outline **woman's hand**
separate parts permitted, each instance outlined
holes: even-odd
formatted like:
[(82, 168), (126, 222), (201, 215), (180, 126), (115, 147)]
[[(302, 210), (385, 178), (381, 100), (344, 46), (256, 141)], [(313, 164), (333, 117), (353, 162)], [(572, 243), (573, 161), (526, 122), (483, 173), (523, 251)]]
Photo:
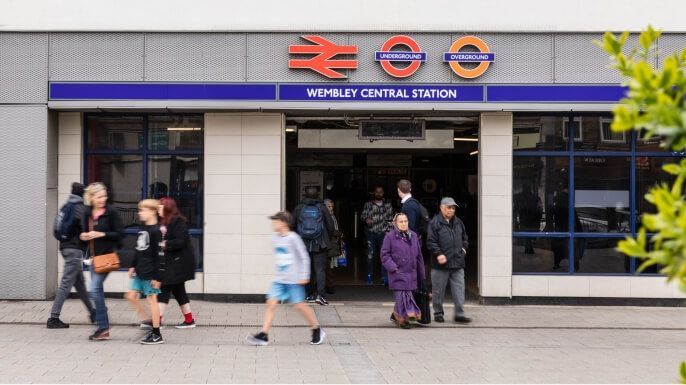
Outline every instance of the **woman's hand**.
[(106, 236), (104, 232), (92, 231), (88, 231), (90, 232), (82, 233), (80, 235), (80, 239), (83, 241), (88, 241), (99, 238)]
[(132, 268), (129, 268), (128, 272), (128, 276), (129, 278), (133, 278), (135, 275), (135, 268), (131, 267)]
[(88, 236), (89, 233), (84, 232), (79, 235), (80, 240), (84, 241), (88, 241), (91, 239)]

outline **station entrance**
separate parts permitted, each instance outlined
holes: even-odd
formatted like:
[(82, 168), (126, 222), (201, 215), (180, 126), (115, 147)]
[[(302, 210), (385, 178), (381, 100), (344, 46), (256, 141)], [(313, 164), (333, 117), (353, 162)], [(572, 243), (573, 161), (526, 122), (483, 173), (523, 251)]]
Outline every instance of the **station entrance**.
[[(479, 114), (470, 114), (455, 116), (371, 116), (367, 113), (363, 115), (315, 116), (291, 115), (286, 117), (286, 208), (292, 211), (302, 198), (306, 186), (316, 186), (321, 198), (333, 200), (335, 214), (347, 248), (347, 266), (338, 266), (331, 270), (335, 290), (354, 291), (356, 295), (382, 290), (379, 258), (375, 255), (372, 284), (367, 280), (367, 243), (365, 235), (366, 225), (360, 218), (364, 203), (371, 199), (374, 188), (380, 185), (385, 193), (385, 199), (391, 202), (394, 212), (400, 212), (401, 204), (396, 187), (398, 180), (407, 179), (412, 183), (412, 195), (424, 205), (432, 216), (439, 212), (439, 203), (442, 197), (451, 196), (458, 202), (457, 216), (463, 220), (470, 242), (465, 273), (468, 294), (476, 295), (478, 278), (478, 142)], [(421, 126), (421, 130), (408, 132), (403, 122), (416, 122), (411, 127)], [(429, 281), (430, 261), (425, 246), (423, 253)], [(371, 135), (365, 127), (371, 120), (373, 124)], [(393, 131), (389, 137), (384, 137), (389, 131)]]

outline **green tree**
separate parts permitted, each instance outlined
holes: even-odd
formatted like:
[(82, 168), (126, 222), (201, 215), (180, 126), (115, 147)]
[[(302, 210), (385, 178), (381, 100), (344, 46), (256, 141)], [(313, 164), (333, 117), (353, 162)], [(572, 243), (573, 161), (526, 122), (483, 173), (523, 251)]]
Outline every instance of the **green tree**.
[[(654, 46), (661, 33), (649, 27), (639, 35), (640, 47), (626, 54), (622, 51), (630, 33), (625, 32), (619, 36), (606, 32), (602, 42), (596, 42), (609, 54), (616, 69), (627, 79), (623, 84), (628, 87), (628, 94), (614, 110), (612, 130), (620, 132), (637, 129), (645, 139), (661, 137), (661, 146), (683, 152), (686, 148), (686, 49), (667, 57), (659, 69), (654, 66)], [(659, 265), (668, 282), (677, 281), (682, 291), (686, 292), (686, 200), (684, 196), (684, 183), (686, 179), (686, 158), (678, 164), (667, 164), (662, 167), (668, 173), (675, 176), (673, 184), (662, 183), (651, 188), (644, 198), (657, 209), (656, 214), (643, 214), (642, 225), (636, 237), (627, 237), (618, 244), (618, 249), (628, 255), (643, 260), (639, 272), (652, 265)], [(686, 383), (686, 363), (682, 363), (680, 370), (682, 383)], [(648, 240), (647, 233), (656, 234)]]

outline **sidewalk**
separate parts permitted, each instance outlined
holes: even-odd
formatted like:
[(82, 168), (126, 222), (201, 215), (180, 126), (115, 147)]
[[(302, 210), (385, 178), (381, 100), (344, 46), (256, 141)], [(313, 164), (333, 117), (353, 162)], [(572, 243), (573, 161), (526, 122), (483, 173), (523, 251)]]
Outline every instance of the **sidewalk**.
[[(218, 303), (193, 301), (192, 306), (199, 326), (194, 329), (179, 330), (169, 326), (163, 329), (165, 345), (143, 346), (137, 343), (143, 332), (133, 325), (136, 320), (124, 300), (108, 299), (113, 339), (104, 343), (86, 340), (93, 327), (86, 322), (86, 314), (80, 302), (70, 298), (63, 309), (62, 319), (73, 324), (70, 329), (50, 330), (44, 327), (52, 303), (46, 301), (22, 302), (0, 301), (0, 382), (111, 383), (520, 383), (677, 383), (679, 361), (686, 359), (686, 308), (515, 306), (490, 306), (468, 305), (467, 312), (475, 321), (467, 326), (448, 322), (405, 330), (397, 329), (387, 320), (393, 306), (389, 303), (336, 303), (327, 307), (314, 307), (327, 335), (327, 341), (321, 346), (309, 346), (309, 333), (302, 321), (290, 307), (280, 306), (268, 347), (255, 347), (245, 344), (246, 334), (257, 331), (263, 315), (263, 305)], [(178, 307), (172, 302), (165, 323), (172, 324), (182, 319)]]

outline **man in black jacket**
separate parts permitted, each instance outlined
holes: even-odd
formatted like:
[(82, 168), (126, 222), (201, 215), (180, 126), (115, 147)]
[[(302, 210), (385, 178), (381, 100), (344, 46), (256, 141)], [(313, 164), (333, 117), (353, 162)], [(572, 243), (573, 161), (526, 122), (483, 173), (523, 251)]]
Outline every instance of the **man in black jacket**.
[(73, 219), (70, 234), (70, 238), (64, 241), (60, 242), (59, 248), (64, 260), (64, 267), (61, 280), (52, 308), (50, 317), (47, 322), (47, 328), (51, 329), (62, 328), (68, 328), (69, 324), (63, 322), (59, 319), (62, 307), (72, 288), (75, 287), (78, 296), (84, 304), (89, 312), (91, 322), (95, 321), (95, 310), (90, 299), (85, 284), (82, 261), (86, 247), (86, 243), (80, 240), (79, 236), (82, 231), (81, 220), (85, 207), (83, 201), (83, 197), (85, 186), (80, 183), (74, 182), (71, 188), (71, 192), (67, 203), (73, 204)]
[(321, 200), (316, 187), (310, 186), (305, 189), (305, 196), (303, 200), (293, 211), (293, 222), (291, 226), (302, 238), (309, 254), (312, 266), (310, 283), (308, 288), (309, 294), (307, 298), (308, 302), (315, 302), (321, 305), (328, 305), (328, 301), (323, 296), (326, 285), (326, 268), (328, 260), (328, 250), (331, 245), (331, 236), (335, 231), (335, 226), (329, 211)]
[(461, 323), (468, 323), (472, 320), (465, 315), (464, 309), (465, 295), (465, 285), (464, 276), (465, 258), (468, 246), (468, 239), (463, 222), (455, 216), (456, 204), (453, 198), (447, 197), (441, 200), (440, 209), (441, 213), (433, 218), (429, 224), (427, 242), (427, 247), (432, 257), (431, 261), (432, 269), (431, 273), (434, 316), (435, 322), (444, 322), (443, 301), (446, 285), (450, 282), (452, 296), (455, 306), (454, 321)]

